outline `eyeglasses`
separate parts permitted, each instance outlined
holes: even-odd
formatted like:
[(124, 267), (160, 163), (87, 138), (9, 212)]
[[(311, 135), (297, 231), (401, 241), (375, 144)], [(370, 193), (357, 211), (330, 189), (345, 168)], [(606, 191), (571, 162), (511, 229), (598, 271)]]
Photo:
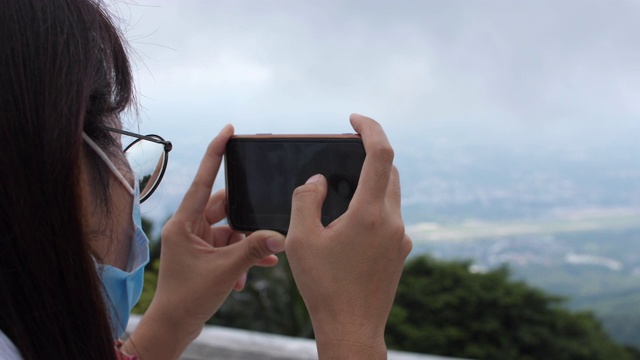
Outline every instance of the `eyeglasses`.
[(168, 154), (172, 149), (172, 144), (156, 134), (142, 135), (119, 129), (108, 127), (104, 127), (105, 130), (137, 138), (132, 143), (125, 147), (124, 152), (132, 170), (138, 181), (140, 192), (140, 201), (141, 203), (148, 199), (157, 188), (166, 170), (168, 161)]

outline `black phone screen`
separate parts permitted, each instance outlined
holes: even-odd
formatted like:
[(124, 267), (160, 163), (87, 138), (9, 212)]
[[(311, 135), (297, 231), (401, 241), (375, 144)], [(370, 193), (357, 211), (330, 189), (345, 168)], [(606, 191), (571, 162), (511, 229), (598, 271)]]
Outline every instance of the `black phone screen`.
[(286, 234), (290, 222), (292, 194), (295, 188), (305, 183), (307, 179), (316, 174), (324, 175), (328, 183), (327, 196), (323, 205), (321, 221), (326, 226), (345, 212), (357, 186), (365, 155), (364, 149), (361, 139), (356, 137), (294, 138), (260, 137), (232, 137), (227, 144), (225, 158), (227, 195), (227, 208), (229, 223), (234, 229), (242, 231), (253, 231), (261, 229), (270, 229)]

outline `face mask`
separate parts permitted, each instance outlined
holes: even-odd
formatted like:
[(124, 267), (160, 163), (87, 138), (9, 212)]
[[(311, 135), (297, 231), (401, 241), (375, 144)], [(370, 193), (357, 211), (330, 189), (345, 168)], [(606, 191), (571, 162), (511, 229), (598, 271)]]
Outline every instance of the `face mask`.
[(135, 228), (134, 236), (131, 242), (129, 256), (126, 271), (120, 269), (110, 265), (96, 263), (97, 272), (103, 285), (103, 293), (108, 309), (112, 332), (115, 339), (119, 338), (124, 334), (131, 310), (139, 300), (142, 292), (144, 276), (144, 267), (149, 261), (149, 241), (141, 226), (140, 199), (138, 181), (134, 178), (135, 189), (128, 183), (106, 155), (87, 135), (83, 133), (83, 138), (106, 163), (116, 176), (133, 196), (133, 203), (132, 216)]

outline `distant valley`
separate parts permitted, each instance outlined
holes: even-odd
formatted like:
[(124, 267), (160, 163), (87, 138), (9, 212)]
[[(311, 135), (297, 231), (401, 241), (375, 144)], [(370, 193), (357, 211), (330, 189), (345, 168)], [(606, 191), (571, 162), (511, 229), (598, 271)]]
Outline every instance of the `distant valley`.
[(467, 259), (473, 262), (469, 270), (479, 272), (505, 265), (510, 268), (514, 279), (522, 280), (568, 299), (566, 304), (573, 310), (592, 310), (615, 339), (640, 348), (640, 216), (640, 144), (634, 141), (609, 144), (600, 143), (527, 145), (508, 141), (502, 144), (469, 143), (465, 145), (449, 141), (432, 141), (411, 152), (407, 152), (397, 162), (403, 178), (403, 215), (407, 225), (406, 230), (414, 242), (413, 256), (427, 253), (440, 259)]

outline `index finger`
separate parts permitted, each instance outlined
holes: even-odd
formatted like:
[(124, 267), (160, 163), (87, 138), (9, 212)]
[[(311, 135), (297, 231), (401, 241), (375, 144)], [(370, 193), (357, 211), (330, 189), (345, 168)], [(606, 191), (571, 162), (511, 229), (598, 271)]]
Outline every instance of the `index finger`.
[(350, 118), (352, 125), (356, 131), (361, 135), (366, 154), (355, 195), (353, 200), (361, 198), (365, 201), (384, 198), (387, 190), (394, 154), (393, 150), (380, 124), (369, 118), (356, 114), (352, 114)]
[(234, 128), (230, 125), (226, 125), (208, 146), (194, 179), (190, 187), (187, 191), (176, 213), (181, 213), (188, 216), (196, 216), (202, 214), (209, 199), (215, 179), (217, 175), (225, 150), (227, 141), (233, 134)]

